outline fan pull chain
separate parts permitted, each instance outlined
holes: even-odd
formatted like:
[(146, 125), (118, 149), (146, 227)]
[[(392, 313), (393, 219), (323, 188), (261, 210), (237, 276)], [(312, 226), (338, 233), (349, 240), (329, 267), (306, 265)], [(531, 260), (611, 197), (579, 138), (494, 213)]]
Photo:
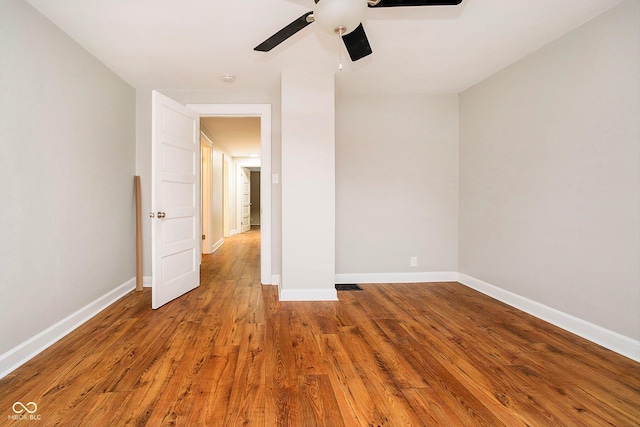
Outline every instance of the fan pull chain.
[(338, 31), (339, 38), (338, 41), (339, 61), (338, 62), (338, 70), (341, 71), (343, 70), (342, 57), (342, 46), (341, 46), (343, 41), (342, 38), (343, 31), (339, 30), (341, 31)]

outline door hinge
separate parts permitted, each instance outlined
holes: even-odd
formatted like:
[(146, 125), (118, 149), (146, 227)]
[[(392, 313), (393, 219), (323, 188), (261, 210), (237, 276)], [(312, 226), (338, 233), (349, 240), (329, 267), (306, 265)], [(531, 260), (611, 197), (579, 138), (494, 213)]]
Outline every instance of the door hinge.
[(205, 241), (206, 237), (203, 233), (202, 238), (203, 241), (204, 239)]

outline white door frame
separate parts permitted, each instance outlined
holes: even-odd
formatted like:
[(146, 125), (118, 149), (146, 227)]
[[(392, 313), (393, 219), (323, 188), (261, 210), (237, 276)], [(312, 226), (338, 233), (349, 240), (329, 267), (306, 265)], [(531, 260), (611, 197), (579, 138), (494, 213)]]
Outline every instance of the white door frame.
[[(230, 117), (259, 117), (261, 121), (260, 129), (261, 135), (261, 169), (262, 177), (271, 177), (271, 104), (186, 104), (188, 108), (203, 116)], [(271, 247), (272, 236), (271, 217), (271, 179), (261, 179), (260, 191), (262, 219), (261, 228), (261, 284), (271, 284), (271, 262), (272, 258)]]
[[(202, 239), (202, 254), (208, 254), (212, 253), (212, 249), (214, 242), (212, 242), (212, 199), (211, 194), (213, 182), (213, 155), (214, 153), (213, 144), (206, 135), (201, 130), (200, 134), (201, 156), (202, 163), (201, 172), (201, 223), (202, 225), (201, 234), (206, 237)], [(208, 150), (209, 155), (205, 158), (205, 150)]]

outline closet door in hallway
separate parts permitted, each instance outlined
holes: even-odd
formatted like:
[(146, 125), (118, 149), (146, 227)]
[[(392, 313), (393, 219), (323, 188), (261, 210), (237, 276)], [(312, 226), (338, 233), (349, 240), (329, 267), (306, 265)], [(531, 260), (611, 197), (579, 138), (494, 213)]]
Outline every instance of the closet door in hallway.
[(242, 215), (241, 232), (246, 232), (250, 230), (250, 220), (251, 202), (250, 169), (242, 167), (240, 172), (241, 178), (241, 193)]

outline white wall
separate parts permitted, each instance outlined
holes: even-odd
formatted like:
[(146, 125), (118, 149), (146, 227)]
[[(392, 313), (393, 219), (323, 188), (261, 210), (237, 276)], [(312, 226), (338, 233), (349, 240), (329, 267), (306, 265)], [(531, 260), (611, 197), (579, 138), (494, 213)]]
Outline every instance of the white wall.
[(629, 0), (463, 93), (460, 100), (460, 272), (633, 339), (640, 339), (640, 66), (639, 1)]
[[(146, 278), (152, 276), (151, 255), (151, 223), (148, 213), (152, 211), (151, 202), (151, 167), (152, 163), (151, 130), (152, 115), (151, 94), (151, 90), (146, 90), (136, 89), (136, 131), (135, 174), (140, 176), (141, 186), (141, 198), (142, 212), (146, 214), (142, 216), (143, 232), (143, 274)], [(151, 286), (150, 280), (146, 285)]]
[(336, 299), (335, 282), (335, 121), (334, 73), (287, 72), (282, 74), (282, 174), (281, 178), (282, 196), (282, 279), (279, 298), (289, 300)]
[[(337, 98), (336, 133), (336, 268), (338, 274), (362, 275), (374, 273), (457, 272), (458, 172), (458, 95), (364, 94), (343, 94)], [(411, 256), (418, 256), (418, 266), (410, 267), (409, 260)]]
[(0, 171), (2, 208), (0, 214), (0, 355), (15, 347), (133, 278), (135, 274), (135, 211), (133, 189), (135, 138), (135, 91), (25, 2), (17, 0), (0, 1)]

